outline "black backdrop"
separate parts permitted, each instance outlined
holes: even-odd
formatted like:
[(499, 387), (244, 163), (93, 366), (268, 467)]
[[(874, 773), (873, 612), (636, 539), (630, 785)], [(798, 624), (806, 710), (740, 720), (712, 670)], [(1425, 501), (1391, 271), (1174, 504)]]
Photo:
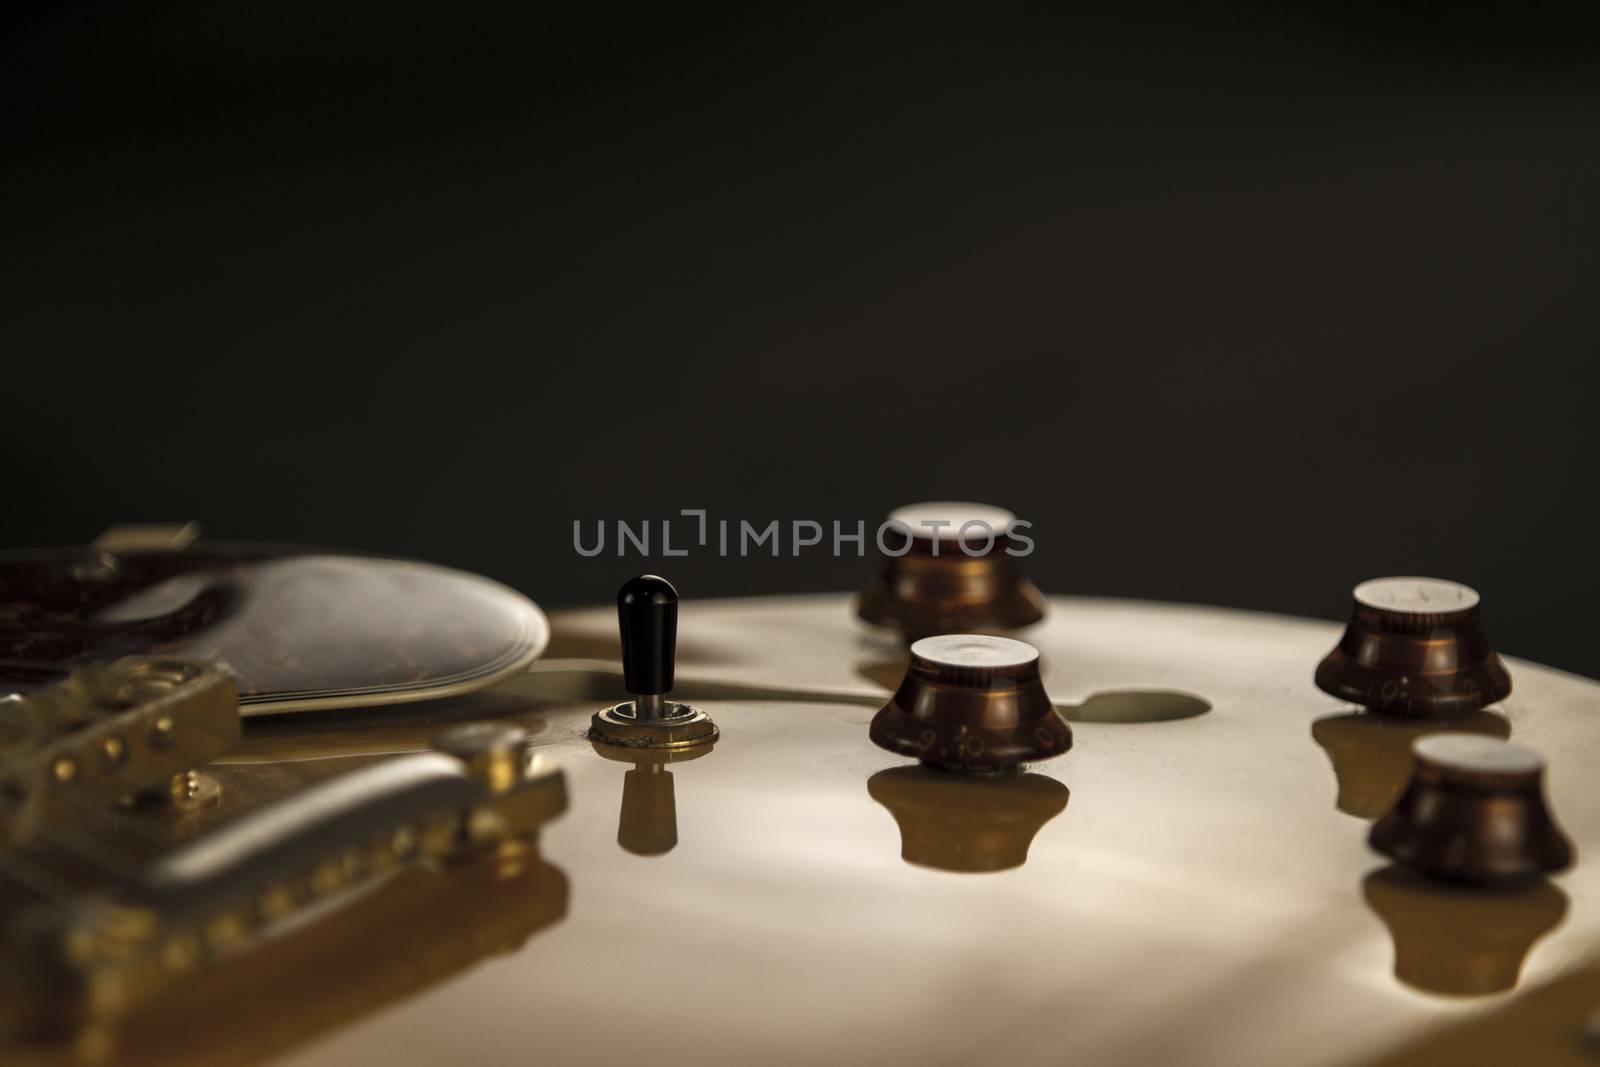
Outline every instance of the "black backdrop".
[(689, 506), (734, 520), (875, 520), (896, 503), (955, 496), (1002, 503), (1035, 523), (1032, 573), (1047, 590), (1201, 601), (1336, 618), (1354, 580), (1393, 572), (1454, 576), (1484, 591), (1491, 635), (1502, 649), (1597, 676), (1593, 364), (1600, 335), (1594, 251), (1600, 241), (1600, 33), (1585, 7), (1453, 12), (1332, 5), (1286, 17), (1273, 6), (1182, 13), (1122, 6), (1115, 17), (938, 17), (912, 7), (895, 16), (708, 14), (568, 20), (471, 4), (304, 3), (159, 9), (49, 5), (11, 18), (5, 66), (3, 327), (7, 546), (81, 541), (111, 521), (199, 517), (215, 536), (346, 545), (433, 559), (489, 573), (552, 605), (607, 599), (628, 572), (659, 567), (690, 597), (855, 587), (872, 564), (852, 557), (582, 559), (572, 550), (572, 521), (664, 519)]

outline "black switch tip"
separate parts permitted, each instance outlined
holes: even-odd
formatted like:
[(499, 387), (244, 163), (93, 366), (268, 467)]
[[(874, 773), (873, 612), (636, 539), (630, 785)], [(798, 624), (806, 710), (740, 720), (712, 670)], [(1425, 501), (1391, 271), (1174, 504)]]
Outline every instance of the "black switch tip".
[(626, 690), (633, 695), (662, 695), (673, 689), (678, 597), (669, 581), (654, 575), (641, 575), (631, 579), (622, 586), (617, 597), (620, 638)]

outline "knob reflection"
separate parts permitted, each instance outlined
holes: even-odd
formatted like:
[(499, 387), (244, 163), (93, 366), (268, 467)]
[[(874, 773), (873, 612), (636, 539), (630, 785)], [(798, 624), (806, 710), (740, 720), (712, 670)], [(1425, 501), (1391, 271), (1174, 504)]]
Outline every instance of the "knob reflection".
[(1367, 820), (1377, 819), (1392, 807), (1409, 779), (1412, 763), (1411, 744), (1420, 737), (1439, 732), (1468, 732), (1505, 739), (1512, 733), (1509, 721), (1493, 711), (1479, 711), (1451, 719), (1410, 720), (1359, 711), (1325, 717), (1313, 723), (1312, 738), (1328, 753), (1338, 783), (1337, 810)]
[(592, 748), (604, 758), (633, 765), (625, 774), (616, 843), (625, 851), (639, 856), (659, 856), (671, 851), (679, 843), (675, 801), (675, 780), (666, 765), (691, 761), (710, 753), (715, 744), (708, 744), (682, 749), (655, 749), (627, 748), (591, 741)]
[(904, 766), (881, 771), (867, 781), (869, 795), (888, 810), (900, 828), (903, 860), (909, 864), (954, 872), (993, 872), (1019, 867), (1026, 862), (1030, 845), (1041, 828), (1065, 809), (1070, 795), (1066, 785), (1039, 773), (1021, 772), (980, 777), (955, 774), (923, 766)]
[(1452, 886), (1430, 881), (1394, 865), (1371, 872), (1362, 883), (1364, 900), (1389, 930), (1395, 949), (1394, 974), (1402, 983), (1427, 992), (1453, 996), (1481, 996), (1509, 991), (1517, 985), (1523, 963), (1535, 943), (1563, 921), (1569, 898), (1549, 880), (1540, 880), (1514, 889), (1489, 891)]

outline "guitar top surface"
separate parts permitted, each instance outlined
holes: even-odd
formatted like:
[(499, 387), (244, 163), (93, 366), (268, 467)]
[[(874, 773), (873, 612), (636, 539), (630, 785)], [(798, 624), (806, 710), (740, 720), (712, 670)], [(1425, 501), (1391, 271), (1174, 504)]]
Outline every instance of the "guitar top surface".
[[(218, 775), (317, 775), (421, 745), (442, 724), (487, 713), (519, 723), (566, 772), (572, 807), (540, 835), (540, 879), (509, 895), (470, 877), (374, 890), (367, 913), (325, 920), (316, 944), (352, 946), (344, 964), (262, 971), (230, 1002), (225, 988), (134, 1021), (123, 1048), (130, 1059), (185, 1063), (177, 1022), (208, 1004), (191, 1062), (278, 1062), (304, 1067), (357, 1063), (869, 1063), (1316, 1064), (1587, 1062), (1582, 1028), (1600, 997), (1600, 809), (1588, 769), (1600, 754), (1600, 684), (1513, 659), (1514, 695), (1448, 727), (1526, 743), (1547, 756), (1549, 802), (1576, 847), (1577, 863), (1563, 874), (1512, 890), (1481, 892), (1420, 880), (1367, 848), (1367, 829), (1405, 785), (1411, 742), (1441, 725), (1379, 721), (1316, 690), (1311, 669), (1340, 636), (1334, 624), (1212, 608), (1052, 597), (1048, 619), (1021, 636), (1040, 650), (1045, 686), (1075, 735), (1071, 752), (1008, 777), (964, 777), (925, 768), (869, 744), (867, 724), (905, 670), (905, 647), (861, 627), (843, 595), (689, 603), (683, 607), (676, 698), (693, 701), (720, 724), (721, 740), (692, 757), (647, 758), (590, 742), (590, 715), (621, 697), (612, 609), (557, 614), (548, 658), (488, 692), (371, 718), (369, 711), (255, 721)], [(449, 960), (409, 985), (356, 959), (380, 941), (399, 960)], [(281, 987), (285, 1007), (263, 1008), (263, 997)]]

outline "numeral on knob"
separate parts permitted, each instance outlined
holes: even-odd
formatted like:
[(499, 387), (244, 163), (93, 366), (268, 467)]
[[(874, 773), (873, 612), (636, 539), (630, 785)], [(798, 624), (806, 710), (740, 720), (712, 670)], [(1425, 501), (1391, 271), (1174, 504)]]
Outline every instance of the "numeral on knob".
[(911, 646), (911, 659), (906, 676), (889, 703), (878, 712), (869, 726), (869, 738), (880, 747), (948, 770), (990, 772), (1010, 769), (1024, 763), (1058, 755), (1072, 746), (1071, 732), (1042, 687), (1037, 650), (1024, 642), (988, 635), (946, 635), (922, 639)]
[(1318, 687), (1329, 694), (1384, 714), (1421, 717), (1449, 717), (1467, 714), (1505, 698), (1511, 692), (1511, 679), (1504, 665), (1489, 646), (1482, 624), (1478, 593), (1463, 584), (1431, 578), (1393, 577), (1366, 581), (1354, 589), (1351, 619), (1339, 645), (1320, 662), (1314, 677)]

